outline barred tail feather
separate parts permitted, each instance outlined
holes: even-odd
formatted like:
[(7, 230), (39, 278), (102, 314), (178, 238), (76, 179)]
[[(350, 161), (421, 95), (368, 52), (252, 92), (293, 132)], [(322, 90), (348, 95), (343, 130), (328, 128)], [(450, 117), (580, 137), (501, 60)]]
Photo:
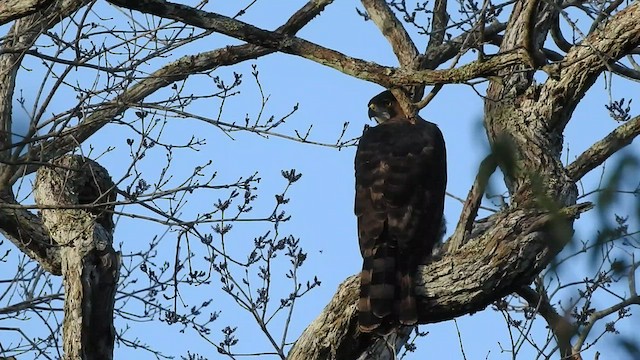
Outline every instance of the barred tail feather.
[(411, 274), (403, 274), (399, 271), (397, 272), (399, 288), (396, 294), (396, 300), (394, 304), (395, 312), (398, 317), (398, 322), (403, 325), (415, 325), (418, 320), (417, 305), (415, 296), (413, 291), (413, 279)]

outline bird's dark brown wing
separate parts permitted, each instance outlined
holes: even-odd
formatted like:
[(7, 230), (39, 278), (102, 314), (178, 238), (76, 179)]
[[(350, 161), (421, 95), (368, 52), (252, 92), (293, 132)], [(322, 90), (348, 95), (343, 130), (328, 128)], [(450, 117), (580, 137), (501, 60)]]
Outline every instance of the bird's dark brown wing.
[(413, 275), (420, 263), (431, 254), (432, 248), (439, 239), (442, 220), (446, 182), (446, 157), (443, 137), (436, 125), (419, 119), (415, 124), (408, 122), (387, 122), (366, 130), (360, 140), (355, 161), (356, 187), (355, 210), (358, 220), (358, 232), (360, 249), (364, 260), (362, 269), (359, 307), (359, 323), (361, 331), (371, 331), (386, 323), (390, 325), (398, 324), (411, 325), (417, 323), (417, 309), (413, 289)]

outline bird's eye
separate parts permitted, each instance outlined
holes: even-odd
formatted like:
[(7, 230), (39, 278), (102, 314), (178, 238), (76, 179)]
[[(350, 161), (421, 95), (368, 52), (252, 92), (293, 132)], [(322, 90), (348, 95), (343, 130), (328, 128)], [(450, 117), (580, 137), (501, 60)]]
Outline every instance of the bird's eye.
[(389, 109), (392, 105), (392, 102), (390, 101), (386, 103), (386, 105)]

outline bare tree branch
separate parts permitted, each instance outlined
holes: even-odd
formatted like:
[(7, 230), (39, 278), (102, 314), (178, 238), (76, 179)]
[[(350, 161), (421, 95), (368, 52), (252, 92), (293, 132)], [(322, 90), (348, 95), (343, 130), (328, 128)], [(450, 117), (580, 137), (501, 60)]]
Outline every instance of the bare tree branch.
[(445, 36), (447, 24), (449, 17), (447, 10), (447, 0), (435, 0), (433, 7), (433, 14), (431, 30), (431, 35), (428, 43), (426, 52), (429, 52), (431, 48), (441, 45), (443, 43)]
[(640, 296), (637, 294), (630, 294), (628, 298), (608, 308), (593, 312), (590, 316), (584, 328), (581, 330), (577, 340), (573, 348), (573, 353), (578, 353), (582, 350), (586, 340), (594, 325), (598, 323), (598, 321), (606, 317), (607, 316), (617, 312), (624, 308), (628, 307), (630, 305), (640, 305)]
[(517, 294), (526, 300), (530, 307), (534, 308), (547, 322), (556, 339), (561, 355), (562, 359), (573, 360), (579, 360), (580, 356), (578, 352), (574, 357), (570, 340), (577, 330), (575, 326), (565, 317), (560, 315), (551, 304), (545, 292), (541, 294), (527, 286), (517, 289)]
[[(186, 56), (158, 70), (143, 80), (130, 87), (115, 99), (100, 106), (82, 121), (79, 125), (65, 129), (61, 134), (33, 145), (26, 154), (20, 156), (15, 163), (26, 163), (33, 159), (45, 162), (70, 151), (116, 117), (151, 94), (160, 89), (187, 78), (191, 75), (224, 66), (232, 65), (250, 59), (254, 59), (274, 52), (275, 50), (248, 44), (247, 45), (233, 46), (202, 53), (194, 56)], [(289, 21), (275, 31), (285, 33), (294, 33), (298, 31), (333, 1), (330, 0), (311, 0), (289, 18)], [(38, 166), (28, 166), (26, 170), (15, 172), (26, 175), (33, 172)]]
[(570, 179), (577, 181), (589, 172), (597, 167), (622, 148), (630, 144), (640, 133), (640, 116), (636, 116), (614, 130), (604, 138), (594, 144), (588, 149), (578, 156), (579, 157), (566, 167)]
[[(9, 31), (9, 41), (3, 44), (3, 49), (11, 48), (26, 49), (30, 48), (39, 36), (46, 31), (88, 2), (88, 0), (66, 0), (56, 2), (54, 6), (50, 6), (44, 11), (24, 18), (14, 24)], [(10, 148), (11, 144), (12, 124), (12, 100), (17, 72), (23, 58), (23, 53), (5, 53), (0, 55), (0, 148)], [(14, 172), (14, 167), (3, 165), (0, 175), (0, 186), (4, 186)], [(10, 156), (10, 151), (0, 152), (0, 161), (7, 161)]]
[(290, 54), (300, 56), (358, 78), (377, 83), (387, 88), (415, 85), (432, 85), (442, 83), (459, 83), (479, 77), (486, 77), (496, 74), (499, 70), (530, 61), (527, 53), (517, 49), (494, 56), (482, 62), (475, 62), (452, 70), (433, 70), (411, 71), (382, 66), (364, 60), (351, 57), (334, 50), (326, 48), (302, 39), (264, 30), (242, 22), (218, 14), (206, 12), (186, 6), (157, 0), (139, 1), (110, 1), (117, 5), (162, 17), (180, 21), (198, 27), (215, 31), (247, 42), (266, 47)]
[(61, 262), (59, 249), (55, 241), (50, 238), (47, 230), (44, 226), (41, 218), (24, 209), (13, 209), (2, 205), (19, 205), (15, 200), (14, 196), (9, 190), (5, 190), (1, 196), (0, 211), (0, 232), (15, 245), (21, 251), (31, 258), (35, 260), (45, 269), (53, 274), (57, 275), (61, 275)]

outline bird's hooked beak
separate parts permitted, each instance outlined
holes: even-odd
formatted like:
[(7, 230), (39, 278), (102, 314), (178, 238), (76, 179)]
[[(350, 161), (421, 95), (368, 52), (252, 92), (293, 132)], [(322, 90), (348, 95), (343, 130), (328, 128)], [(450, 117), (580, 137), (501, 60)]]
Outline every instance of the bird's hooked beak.
[(390, 114), (386, 111), (385, 110), (381, 110), (376, 104), (370, 103), (368, 106), (368, 115), (369, 119), (373, 119), (379, 124), (384, 122), (390, 118)]

